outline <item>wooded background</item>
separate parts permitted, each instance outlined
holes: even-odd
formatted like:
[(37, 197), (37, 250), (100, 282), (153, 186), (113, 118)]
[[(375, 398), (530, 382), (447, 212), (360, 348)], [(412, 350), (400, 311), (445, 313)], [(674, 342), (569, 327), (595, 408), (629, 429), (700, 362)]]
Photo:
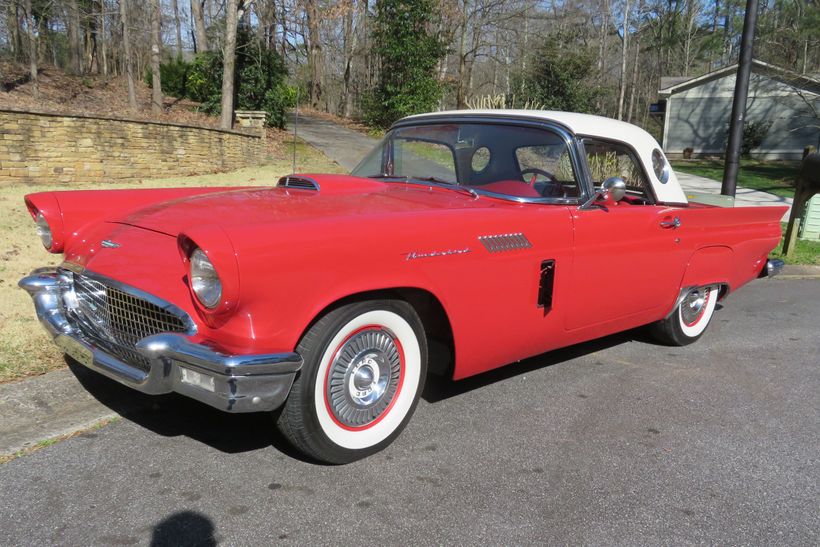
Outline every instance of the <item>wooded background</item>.
[[(292, 102), (295, 93), (316, 109), (385, 126), (395, 117), (421, 109), (475, 106), (529, 106), (585, 111), (630, 121), (656, 131), (648, 106), (656, 100), (661, 76), (695, 76), (736, 62), (745, 6), (736, 0), (414, 0), (250, 0), (0, 0), (0, 57), (27, 66), (35, 95), (38, 70), (47, 65), (72, 74), (122, 77), (130, 72), (135, 82), (159, 80), (161, 63), (189, 63), (206, 52), (216, 54), (227, 79), (220, 76), (223, 125), (228, 124), (237, 99), (236, 55), (252, 45), (265, 54), (271, 70), (287, 79), (264, 99), (283, 108)], [(754, 57), (800, 74), (820, 73), (820, 8), (816, 0), (761, 0)], [(155, 87), (153, 108), (161, 109), (164, 85)], [(251, 65), (260, 54), (241, 65)]]

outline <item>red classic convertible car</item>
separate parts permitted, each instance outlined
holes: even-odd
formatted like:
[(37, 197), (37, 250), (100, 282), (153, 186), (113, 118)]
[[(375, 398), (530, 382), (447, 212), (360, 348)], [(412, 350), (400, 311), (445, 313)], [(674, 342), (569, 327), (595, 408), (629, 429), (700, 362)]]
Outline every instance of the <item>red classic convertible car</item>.
[(684, 345), (702, 336), (720, 299), (756, 277), (776, 274), (782, 263), (766, 259), (779, 240), (783, 207), (723, 208), (688, 202), (655, 139), (634, 125), (588, 115), (529, 111), (458, 111), (415, 116), (398, 121), (351, 175), (290, 175), (267, 187), (46, 192), (28, 195), (25, 200), (47, 251), (65, 254), (60, 268), (37, 270), (19, 283), (33, 298), (40, 321), (68, 356), (94, 370), (147, 394), (177, 392), (229, 412), (272, 411), (283, 434), (302, 452), (324, 462), (345, 463), (372, 454), (390, 443), (411, 418), (430, 367), (460, 379), (560, 347), (647, 324), (662, 343)]

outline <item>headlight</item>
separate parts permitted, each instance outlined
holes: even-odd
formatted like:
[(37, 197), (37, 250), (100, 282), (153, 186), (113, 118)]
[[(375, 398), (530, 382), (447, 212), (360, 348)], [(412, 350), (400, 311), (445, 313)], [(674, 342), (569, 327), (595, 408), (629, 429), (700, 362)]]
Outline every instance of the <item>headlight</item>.
[(53, 238), (51, 229), (48, 223), (42, 213), (38, 212), (36, 216), (35, 221), (37, 228), (37, 233), (46, 249), (51, 249), (53, 242)]
[(190, 256), (190, 276), (192, 289), (200, 303), (208, 308), (214, 308), (219, 304), (222, 296), (222, 286), (221, 281), (213, 265), (203, 250), (196, 248)]

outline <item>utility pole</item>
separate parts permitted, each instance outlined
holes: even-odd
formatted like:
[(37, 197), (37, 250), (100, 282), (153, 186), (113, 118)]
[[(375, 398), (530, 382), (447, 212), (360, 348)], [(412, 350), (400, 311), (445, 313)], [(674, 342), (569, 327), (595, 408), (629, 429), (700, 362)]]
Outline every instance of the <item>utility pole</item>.
[(747, 0), (743, 31), (741, 39), (740, 51), (732, 111), (729, 130), (729, 136), (725, 159), (725, 164), (721, 194), (734, 197), (736, 193), (737, 177), (739, 168), (740, 152), (743, 136), (743, 130), (750, 76), (752, 65), (754, 38), (758, 7), (758, 0)]

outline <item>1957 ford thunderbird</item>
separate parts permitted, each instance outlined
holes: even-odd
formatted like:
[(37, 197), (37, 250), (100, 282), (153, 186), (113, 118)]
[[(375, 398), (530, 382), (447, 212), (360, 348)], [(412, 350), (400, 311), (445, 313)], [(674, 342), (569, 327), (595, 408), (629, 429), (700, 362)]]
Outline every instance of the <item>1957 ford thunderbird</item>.
[(399, 434), (414, 411), (429, 368), (462, 379), (537, 354), (646, 324), (662, 344), (686, 345), (700, 338), (709, 323), (717, 302), (752, 279), (777, 273), (783, 262), (766, 259), (779, 240), (784, 207), (722, 208), (688, 201), (656, 140), (634, 125), (589, 115), (535, 111), (457, 111), (414, 116), (398, 121), (351, 175), (290, 175), (266, 187), (45, 192), (28, 195), (25, 200), (46, 250), (65, 255), (60, 268), (39, 269), (19, 283), (33, 298), (39, 320), (69, 357), (94, 370), (149, 395), (176, 392), (229, 412), (274, 411), (275, 422), (292, 444), (311, 458), (332, 463), (350, 462), (381, 450)]

